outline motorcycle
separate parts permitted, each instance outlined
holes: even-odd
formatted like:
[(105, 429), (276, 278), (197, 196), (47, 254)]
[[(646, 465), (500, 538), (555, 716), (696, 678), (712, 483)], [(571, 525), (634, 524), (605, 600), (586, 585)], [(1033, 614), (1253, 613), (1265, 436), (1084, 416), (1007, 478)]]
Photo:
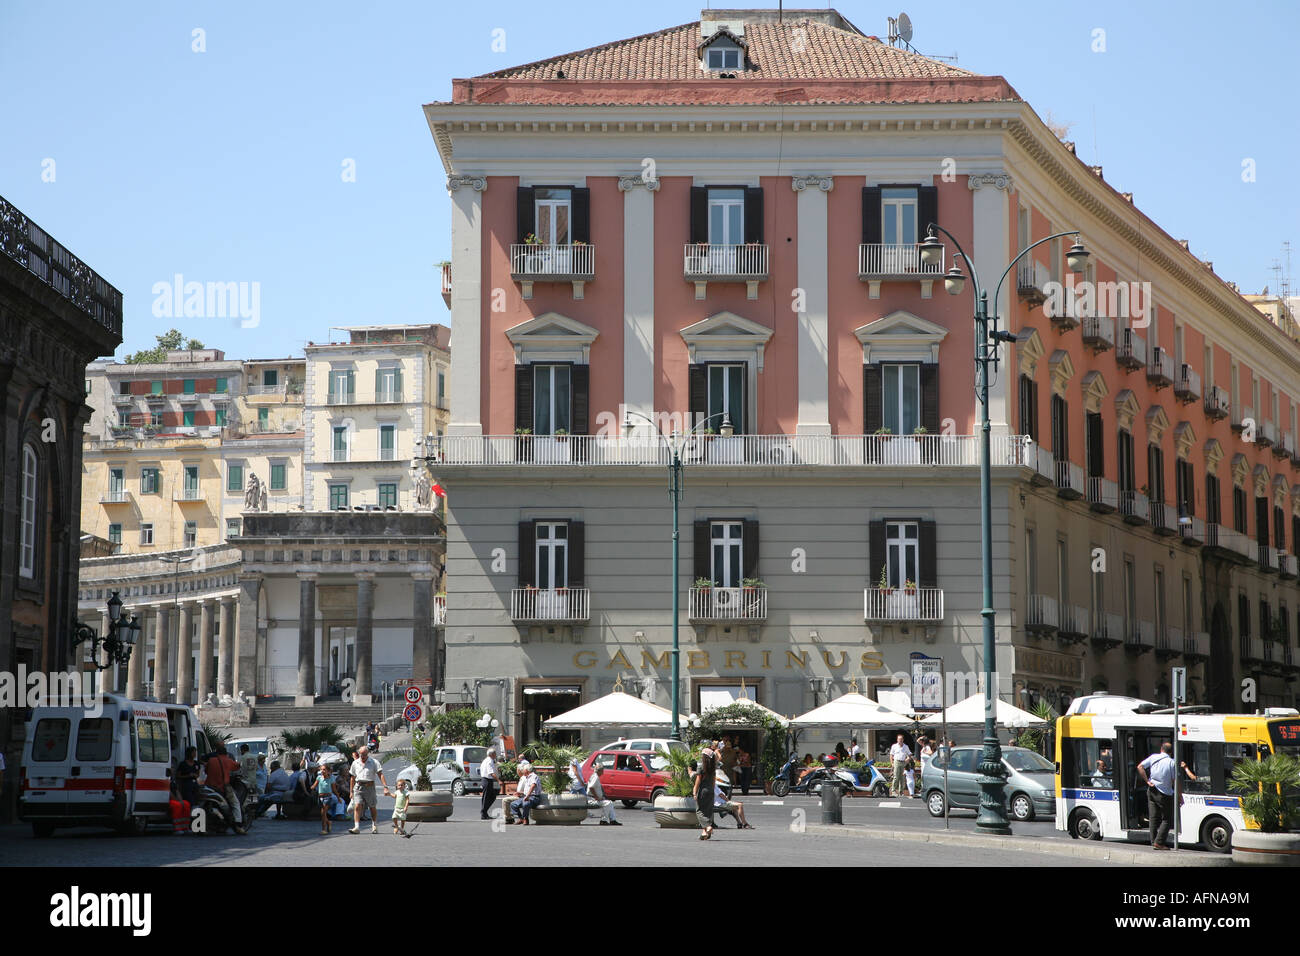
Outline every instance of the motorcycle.
[[(878, 797), (888, 796), (888, 783), (874, 765), (874, 760), (867, 760), (860, 769), (841, 767), (834, 768), (835, 777), (849, 790)], [(809, 792), (820, 792), (819, 782), (814, 790)]]
[[(783, 797), (791, 793), (811, 793), (820, 791), (820, 782), (834, 772), (826, 767), (815, 768), (809, 773), (804, 773), (805, 768), (796, 754), (791, 754), (788, 760), (781, 768), (771, 783), (771, 791), (774, 796)], [(816, 784), (817, 790), (809, 789)]]
[(231, 787), (241, 808), (242, 823), (234, 823), (229, 805), (221, 792), (212, 787), (204, 785), (200, 790), (198, 805), (202, 808), (207, 832), (213, 834), (224, 833), (228, 828), (241, 835), (248, 832), (254, 818), (257, 802), (255, 794), (238, 775), (232, 775)]
[(868, 760), (861, 769), (852, 769), (834, 765), (818, 767), (803, 775), (803, 768), (796, 755), (792, 754), (790, 758), (778, 773), (771, 786), (773, 795), (783, 797), (790, 793), (819, 794), (825, 781), (836, 780), (847, 790), (879, 797), (888, 795), (888, 784), (874, 765), (874, 761)]

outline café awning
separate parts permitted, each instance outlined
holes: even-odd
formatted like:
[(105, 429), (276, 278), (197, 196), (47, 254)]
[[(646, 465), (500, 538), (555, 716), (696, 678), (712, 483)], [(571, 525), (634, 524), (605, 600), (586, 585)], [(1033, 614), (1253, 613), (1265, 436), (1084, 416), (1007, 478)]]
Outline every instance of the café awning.
[(909, 727), (914, 722), (910, 716), (893, 710), (859, 693), (850, 692), (790, 721), (790, 725), (796, 727), (817, 727), (850, 729), (873, 727)]
[(544, 721), (543, 728), (547, 730), (576, 730), (616, 728), (657, 729), (668, 730), (671, 724), (671, 712), (667, 709), (617, 689), (611, 693)]
[[(982, 726), (985, 718), (985, 695), (980, 692), (948, 707), (946, 711), (927, 716), (920, 722), (930, 725), (937, 725), (945, 722), (949, 725), (963, 725)], [(995, 717), (997, 725), (1008, 728), (1035, 726), (1045, 726), (1047, 722), (1031, 713), (997, 698), (995, 702)]]

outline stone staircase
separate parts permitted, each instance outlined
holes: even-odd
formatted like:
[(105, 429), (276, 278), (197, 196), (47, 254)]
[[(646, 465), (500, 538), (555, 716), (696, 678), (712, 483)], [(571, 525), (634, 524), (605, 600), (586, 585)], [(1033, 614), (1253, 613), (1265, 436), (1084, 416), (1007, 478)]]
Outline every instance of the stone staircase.
[(263, 701), (259, 700), (252, 709), (250, 725), (293, 728), (334, 724), (344, 727), (362, 726), (371, 721), (378, 722), (393, 715), (384, 711), (394, 709), (395, 705), (391, 705), (387, 708), (378, 704), (368, 707), (360, 707), (334, 699), (318, 700), (312, 707), (296, 707), (289, 698), (274, 698)]

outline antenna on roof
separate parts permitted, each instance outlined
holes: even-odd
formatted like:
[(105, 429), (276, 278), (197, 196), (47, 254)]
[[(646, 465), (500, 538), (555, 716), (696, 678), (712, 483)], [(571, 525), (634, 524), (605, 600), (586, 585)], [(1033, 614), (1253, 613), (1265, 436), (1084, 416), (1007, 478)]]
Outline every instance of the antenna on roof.
[(901, 45), (916, 53), (910, 42), (913, 35), (913, 28), (910, 18), (905, 12), (901, 12), (897, 18), (888, 17), (889, 39), (890, 45), (896, 47)]

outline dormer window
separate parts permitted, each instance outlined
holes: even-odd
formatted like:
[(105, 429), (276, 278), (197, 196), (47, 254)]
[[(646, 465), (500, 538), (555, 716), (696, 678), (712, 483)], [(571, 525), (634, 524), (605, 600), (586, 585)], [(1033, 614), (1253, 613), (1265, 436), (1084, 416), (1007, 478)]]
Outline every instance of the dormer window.
[(714, 45), (706, 51), (708, 69), (715, 70), (734, 71), (740, 69), (741, 61), (741, 51), (737, 47), (718, 45)]
[(718, 74), (733, 74), (745, 70), (747, 46), (743, 33), (743, 26), (738, 24), (725, 25), (721, 24), (706, 23), (702, 25), (705, 37), (696, 50), (704, 68)]

